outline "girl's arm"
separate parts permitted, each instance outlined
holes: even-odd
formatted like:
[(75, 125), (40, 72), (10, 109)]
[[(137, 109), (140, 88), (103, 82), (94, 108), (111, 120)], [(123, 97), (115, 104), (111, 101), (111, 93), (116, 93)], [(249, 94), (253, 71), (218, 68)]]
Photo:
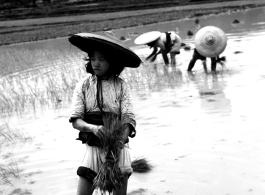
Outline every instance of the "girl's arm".
[(104, 131), (104, 127), (101, 125), (96, 125), (90, 124), (86, 122), (81, 119), (78, 119), (74, 120), (72, 124), (74, 128), (82, 132), (90, 132), (94, 134), (98, 137), (101, 138), (99, 137), (103, 136)]
[(127, 141), (129, 136), (131, 132), (130, 125), (129, 124), (125, 125), (127, 126), (124, 131), (123, 137), (122, 138), (122, 142), (125, 143), (127, 142), (125, 141)]
[(83, 120), (85, 113), (86, 108), (85, 107), (85, 96), (82, 89), (85, 81), (86, 82), (87, 82), (87, 78), (84, 78), (86, 79), (80, 81), (76, 86), (74, 91), (72, 103), (72, 108), (71, 115), (69, 121), (70, 122), (72, 123), (73, 128), (74, 128), (82, 132), (90, 132), (94, 134), (98, 137), (100, 137), (102, 134), (103, 130), (103, 126), (101, 126), (90, 124), (86, 122)]
[(130, 137), (134, 137), (136, 133), (135, 127), (136, 127), (135, 115), (134, 114), (132, 102), (131, 93), (129, 87), (126, 82), (123, 81), (121, 89), (121, 114), (123, 123), (127, 125), (125, 129), (123, 139), (124, 141), (128, 140), (128, 136)]

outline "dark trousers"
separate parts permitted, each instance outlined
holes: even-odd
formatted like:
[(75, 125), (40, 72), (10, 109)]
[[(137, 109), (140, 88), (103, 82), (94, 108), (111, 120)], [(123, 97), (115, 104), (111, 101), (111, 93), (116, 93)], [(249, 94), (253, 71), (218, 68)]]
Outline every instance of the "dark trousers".
[[(194, 51), (193, 56), (190, 62), (187, 70), (190, 71), (191, 71), (195, 64), (198, 59), (203, 61), (204, 66), (206, 67), (204, 67), (207, 71), (206, 62), (206, 57), (205, 57), (198, 53), (198, 52), (195, 48)], [(212, 57), (214, 58), (211, 58), (211, 69), (212, 71), (216, 71), (216, 67), (217, 61), (216, 57)]]

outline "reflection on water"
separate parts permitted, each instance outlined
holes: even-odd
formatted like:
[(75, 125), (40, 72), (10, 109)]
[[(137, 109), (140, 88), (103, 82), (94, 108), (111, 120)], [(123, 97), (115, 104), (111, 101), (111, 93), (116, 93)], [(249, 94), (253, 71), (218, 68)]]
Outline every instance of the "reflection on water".
[[(224, 190), (229, 183), (225, 181), (228, 177), (230, 183), (234, 183), (240, 176), (240, 186), (253, 185), (259, 195), (261, 191), (262, 176), (264, 169), (260, 170), (261, 164), (265, 164), (263, 156), (264, 140), (260, 132), (265, 129), (263, 115), (265, 94), (261, 93), (265, 83), (265, 68), (263, 64), (263, 44), (265, 37), (265, 19), (264, 8), (255, 10), (200, 18), (200, 24), (220, 26), (228, 35), (228, 45), (223, 55), (227, 57), (226, 67), (219, 66), (216, 74), (205, 73), (201, 63), (197, 61), (192, 74), (186, 71), (190, 59), (192, 55), (192, 51), (182, 49), (181, 54), (177, 56), (178, 65), (174, 67), (164, 67), (162, 58), (158, 57), (156, 62), (151, 64), (146, 62), (140, 67), (136, 69), (126, 69), (121, 76), (131, 85), (138, 125), (138, 136), (131, 144), (133, 156), (144, 155), (157, 164), (152, 173), (145, 175), (133, 175), (130, 179), (129, 192), (138, 191), (142, 188), (148, 194), (162, 194), (170, 192), (174, 194), (189, 194), (192, 184), (192, 194), (204, 194), (206, 187), (214, 195), (216, 191), (211, 187), (217, 185), (221, 194), (233, 194)], [(31, 111), (27, 110), (19, 117), (13, 117), (1, 118), (0, 129), (5, 128), (4, 132), (12, 131), (14, 136), (20, 135), (20, 139), (27, 138), (27, 142), (7, 142), (7, 147), (1, 146), (1, 169), (5, 164), (5, 170), (15, 173), (10, 179), (11, 185), (5, 180), (0, 180), (0, 194), (63, 194), (74, 194), (76, 189), (76, 168), (81, 160), (84, 151), (80, 147), (80, 143), (75, 141), (77, 134), (67, 122), (68, 111), (70, 99), (62, 99), (65, 107), (55, 110), (48, 110), (42, 115), (32, 116), (27, 114)], [(18, 75), (21, 83), (29, 78), (31, 84), (46, 80), (45, 74), (50, 75), (55, 81), (63, 82), (55, 77), (63, 72), (58, 70), (64, 64), (64, 71), (69, 71), (70, 80), (78, 79), (85, 74), (81, 71), (77, 75), (75, 70), (83, 66), (82, 58), (84, 54), (69, 45), (67, 39), (56, 40), (2, 47), (1, 50), (13, 48), (17, 52), (21, 50), (34, 53), (36, 48), (42, 47), (43, 54), (38, 49), (38, 66), (34, 73), (27, 71)], [(171, 30), (177, 27), (184, 42), (193, 46), (192, 37), (187, 37), (187, 31), (195, 27), (193, 18), (177, 21), (114, 31), (117, 36), (131, 36), (131, 41), (125, 42), (131, 46), (136, 34), (151, 30)], [(148, 47), (132, 47), (142, 58), (151, 52)], [(187, 183), (193, 181), (184, 193), (180, 192), (180, 187), (176, 183)], [(14, 71), (12, 76), (1, 77), (2, 82), (5, 78), (10, 82), (18, 76)], [(216, 168), (222, 167), (228, 175), (226, 179), (222, 179), (223, 172)], [(160, 177), (164, 175), (173, 175), (172, 182)], [(234, 194), (247, 194), (251, 191), (241, 192), (238, 188)], [(217, 139), (222, 140), (213, 146), (209, 143)], [(8, 56), (1, 55), (1, 60), (7, 60)], [(63, 93), (55, 93), (63, 96), (67, 92), (62, 89)], [(34, 58), (28, 58), (29, 62), (35, 62)], [(167, 185), (167, 192), (161, 190), (165, 189), (162, 185)], [(240, 22), (236, 24), (232, 23), (237, 18)], [(247, 162), (243, 161), (248, 157), (252, 160)], [(50, 59), (58, 64), (51, 65)], [(1, 134), (0, 139), (8, 139)], [(259, 145), (252, 147), (257, 140)], [(0, 176), (6, 176), (0, 170)], [(19, 128), (15, 131), (13, 124)], [(213, 161), (218, 158), (223, 161)], [(204, 165), (197, 162), (209, 163)], [(233, 141), (239, 145), (232, 145)], [(225, 168), (226, 163), (231, 166)], [(234, 170), (239, 167), (238, 173)], [(256, 170), (255, 174), (250, 170)], [(42, 94), (43, 98), (48, 95)], [(211, 176), (206, 177), (205, 173)], [(185, 190), (185, 185), (181, 189)]]
[(231, 103), (230, 99), (227, 98), (224, 91), (226, 87), (226, 82), (223, 77), (222, 79), (222, 74), (206, 74), (201, 77), (201, 78), (196, 75), (192, 73), (188, 74), (190, 78), (196, 87), (200, 96), (201, 104), (201, 109), (209, 114), (214, 114), (221, 115), (218, 117), (222, 117), (229, 116), (232, 110), (231, 107)]

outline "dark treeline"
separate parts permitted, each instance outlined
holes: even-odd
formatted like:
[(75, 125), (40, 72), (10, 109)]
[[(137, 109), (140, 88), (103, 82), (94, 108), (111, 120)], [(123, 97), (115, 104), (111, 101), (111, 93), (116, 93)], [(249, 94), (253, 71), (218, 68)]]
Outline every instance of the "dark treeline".
[(176, 6), (187, 5), (199, 3), (206, 3), (219, 2), (232, 1), (230, 0), (0, 0), (0, 20), (8, 20), (21, 19), (38, 18), (49, 17), (66, 16), (77, 15), (91, 13), (103, 13), (132, 10), (151, 9), (167, 7)]
[(1, 8), (6, 7), (10, 7), (25, 6), (37, 6), (37, 4), (45, 3), (49, 3), (48, 4), (52, 2), (52, 0), (0, 0), (1, 5), (0, 6)]

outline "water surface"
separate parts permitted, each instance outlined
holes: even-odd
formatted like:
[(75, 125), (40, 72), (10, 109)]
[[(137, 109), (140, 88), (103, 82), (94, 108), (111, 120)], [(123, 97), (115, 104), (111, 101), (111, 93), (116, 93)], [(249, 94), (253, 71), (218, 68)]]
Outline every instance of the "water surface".
[[(265, 139), (264, 132), (265, 126), (263, 117), (265, 96), (263, 89), (265, 82), (265, 68), (263, 60), (263, 44), (265, 40), (265, 19), (264, 8), (246, 11), (199, 18), (201, 26), (212, 25), (220, 27), (228, 34), (228, 46), (222, 55), (227, 57), (226, 67), (218, 66), (217, 74), (204, 73), (200, 60), (196, 64), (191, 74), (186, 72), (187, 67), (192, 55), (192, 50), (181, 50), (181, 54), (177, 58), (179, 64), (175, 67), (165, 67), (160, 56), (154, 64), (145, 63), (138, 69), (128, 70), (122, 75), (131, 85), (137, 122), (137, 137), (130, 140), (132, 158), (144, 156), (155, 166), (149, 174), (133, 174), (129, 181), (128, 194), (152, 194), (213, 195), (237, 194), (244, 195), (251, 194), (260, 195), (265, 193), (264, 143)], [(18, 176), (10, 178), (11, 184), (6, 183), (1, 186), (0, 194), (8, 194), (18, 192), (22, 194), (65, 194), (75, 194), (77, 182), (76, 170), (83, 157), (84, 149), (81, 143), (75, 140), (77, 133), (67, 121), (69, 108), (64, 109), (57, 109), (36, 117), (25, 115), (17, 117), (5, 118), (3, 122), (14, 125), (13, 130), (17, 128), (30, 138), (8, 143), (8, 147), (1, 148), (1, 163), (18, 171)], [(151, 52), (147, 47), (134, 47), (133, 42), (134, 38), (144, 32), (151, 30), (173, 30), (177, 27), (180, 35), (184, 42), (194, 48), (193, 37), (187, 37), (187, 31), (195, 29), (194, 19), (185, 19), (178, 21), (174, 21), (114, 31), (117, 37), (123, 36), (129, 39), (126, 43), (143, 58)], [(76, 53), (76, 59), (72, 61), (63, 60), (60, 55), (56, 55), (51, 59), (58, 63), (66, 63), (81, 62), (73, 66), (83, 66), (80, 51), (70, 46), (66, 38), (11, 46), (1, 48), (6, 49), (41, 51), (48, 50), (55, 53), (62, 51)], [(38, 67), (49, 66), (50, 60), (43, 57), (38, 63)], [(232, 24), (235, 19), (240, 20), (239, 24)], [(13, 161), (18, 166), (11, 166)]]

